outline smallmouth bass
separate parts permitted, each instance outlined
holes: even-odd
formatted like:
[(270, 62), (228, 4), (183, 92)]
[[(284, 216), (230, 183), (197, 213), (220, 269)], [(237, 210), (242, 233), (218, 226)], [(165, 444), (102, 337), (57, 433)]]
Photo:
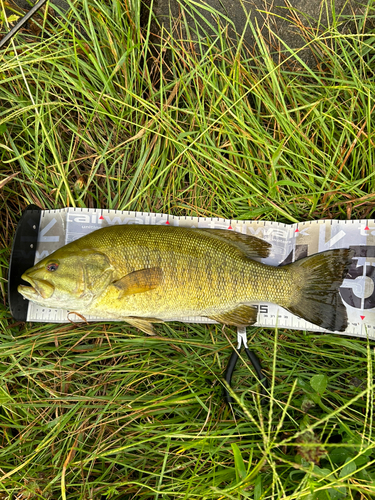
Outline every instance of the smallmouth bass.
[(263, 264), (257, 260), (269, 256), (271, 245), (258, 238), (229, 230), (209, 229), (195, 229), (167, 226), (133, 225), (121, 225), (99, 229), (59, 249), (25, 272), (21, 278), (32, 286), (19, 285), (18, 290), (24, 297), (44, 307), (65, 309), (84, 315), (92, 315), (125, 321), (148, 333), (152, 333), (152, 322), (196, 316), (206, 317), (224, 324), (242, 326), (254, 324), (257, 319), (257, 309), (252, 305), (261, 302), (271, 302), (320, 327), (333, 331), (344, 331), (347, 326), (347, 314), (339, 293), (339, 288), (351, 262), (353, 254), (349, 249), (332, 250), (313, 255), (284, 266), (276, 267)]

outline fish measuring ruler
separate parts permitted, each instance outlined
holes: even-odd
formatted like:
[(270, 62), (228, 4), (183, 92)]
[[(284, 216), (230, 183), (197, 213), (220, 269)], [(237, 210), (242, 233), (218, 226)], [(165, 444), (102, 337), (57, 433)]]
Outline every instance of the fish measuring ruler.
[[(29, 302), (18, 294), (16, 288), (20, 282), (20, 275), (28, 268), (60, 247), (89, 233), (102, 227), (118, 224), (143, 224), (206, 228), (227, 229), (262, 238), (272, 244), (271, 255), (261, 262), (272, 265), (286, 264), (303, 257), (331, 249), (351, 247), (355, 252), (349, 278), (344, 279), (340, 292), (347, 309), (349, 322), (345, 334), (360, 337), (375, 339), (375, 220), (322, 220), (291, 224), (263, 221), (231, 220), (216, 218), (192, 217), (180, 217), (164, 214), (96, 209), (74, 208), (40, 211), (36, 206), (26, 212), (20, 222), (14, 242), (10, 270), (9, 287), (10, 307), (14, 319), (38, 322), (68, 322), (67, 311), (59, 309), (48, 309)], [(319, 331), (324, 330), (295, 316), (279, 306), (267, 303), (257, 303), (259, 313), (257, 326)], [(213, 323), (213, 321), (199, 317), (184, 318), (185, 322)], [(110, 320), (106, 318), (88, 316), (87, 321)], [(70, 314), (70, 319), (79, 322), (81, 318)]]

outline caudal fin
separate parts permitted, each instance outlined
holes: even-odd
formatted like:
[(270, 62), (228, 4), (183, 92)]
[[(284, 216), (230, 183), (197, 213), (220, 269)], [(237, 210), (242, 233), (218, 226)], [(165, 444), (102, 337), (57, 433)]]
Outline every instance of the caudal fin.
[(299, 260), (289, 265), (296, 279), (294, 292), (287, 309), (294, 314), (318, 326), (331, 331), (344, 331), (347, 327), (347, 313), (339, 292), (340, 287), (351, 263), (354, 252), (349, 249), (339, 249), (324, 252)]

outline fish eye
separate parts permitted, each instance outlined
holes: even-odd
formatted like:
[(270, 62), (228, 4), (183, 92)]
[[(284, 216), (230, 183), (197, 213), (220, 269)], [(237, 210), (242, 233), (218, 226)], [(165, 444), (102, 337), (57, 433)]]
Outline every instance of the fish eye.
[(57, 270), (59, 266), (59, 264), (55, 262), (54, 262), (47, 264), (47, 270), (51, 272), (53, 272)]

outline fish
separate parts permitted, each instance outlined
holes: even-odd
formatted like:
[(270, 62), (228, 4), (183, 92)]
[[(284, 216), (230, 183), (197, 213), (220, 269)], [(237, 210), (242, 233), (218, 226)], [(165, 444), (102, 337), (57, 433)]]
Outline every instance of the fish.
[(270, 266), (261, 262), (271, 254), (272, 245), (260, 238), (224, 229), (185, 228), (175, 226), (118, 225), (99, 229), (60, 248), (26, 271), (21, 277), (28, 285), (20, 284), (17, 291), (25, 298), (44, 307), (65, 309), (80, 314), (124, 321), (147, 333), (153, 333), (152, 323), (196, 317), (204, 317), (225, 325), (248, 326), (256, 323), (258, 315), (257, 303), (264, 302), (274, 303), (313, 324), (326, 330), (340, 332), (345, 331), (348, 323), (346, 308), (341, 298), (339, 289), (351, 263), (353, 251), (346, 248), (330, 250), (312, 255), (283, 266)]

